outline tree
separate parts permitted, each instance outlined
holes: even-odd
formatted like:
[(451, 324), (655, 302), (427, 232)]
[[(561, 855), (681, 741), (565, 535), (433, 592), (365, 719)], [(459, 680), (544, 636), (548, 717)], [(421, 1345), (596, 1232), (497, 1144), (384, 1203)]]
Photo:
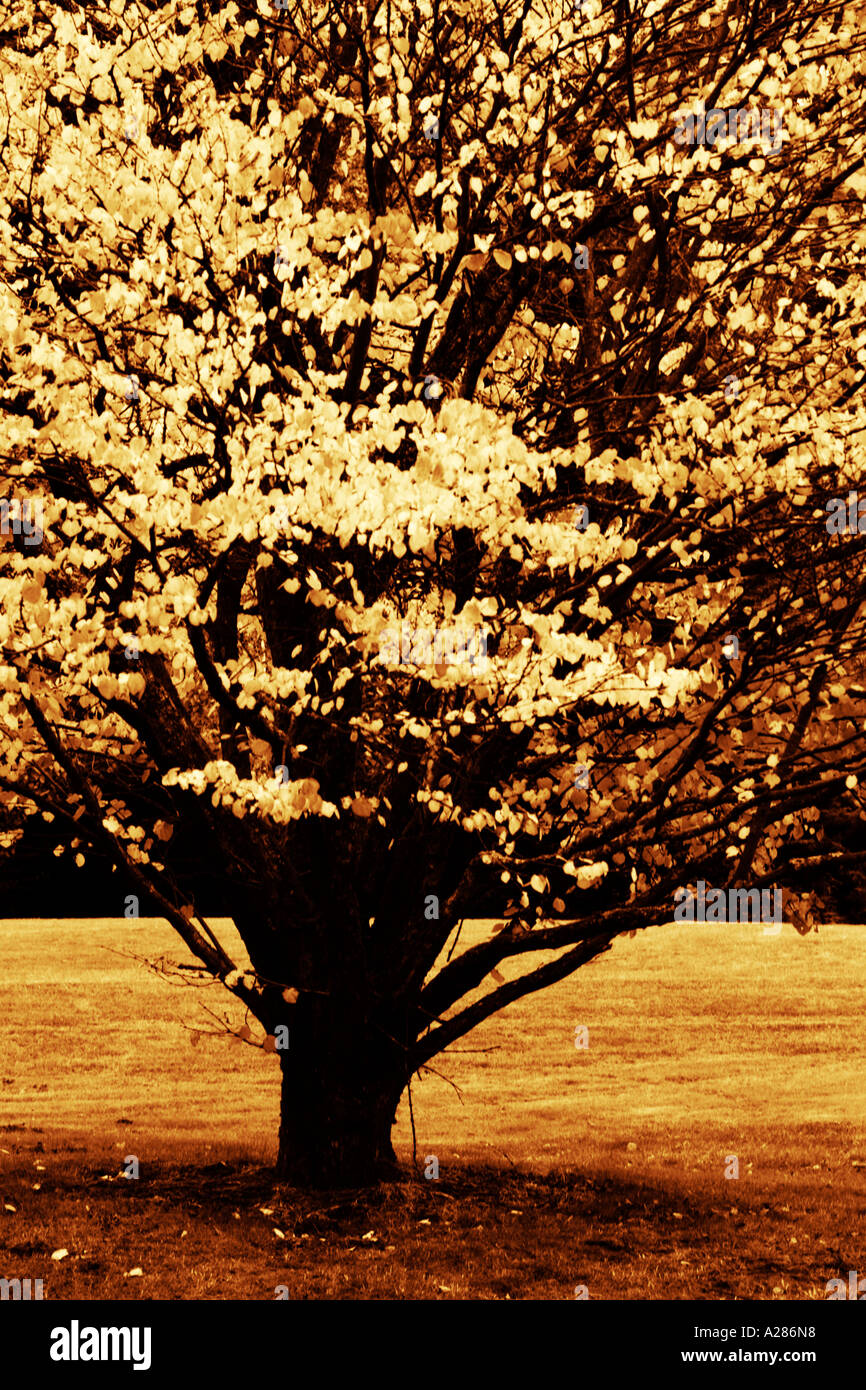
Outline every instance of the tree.
[[(5, 120), (0, 225), (4, 467), (14, 522), (0, 557), (0, 783), (10, 827), (29, 814), (52, 816), (59, 849), (106, 856), (124, 883), (150, 895), (202, 966), (248, 1007), (283, 1069), (278, 1172), (300, 1183), (361, 1182), (388, 1169), (395, 1107), (412, 1074), (498, 1009), (599, 957), (620, 934), (671, 919), (677, 889), (700, 878), (724, 888), (787, 884), (786, 916), (810, 925), (816, 869), (857, 861), (814, 834), (821, 810), (843, 795), (859, 816), (864, 758), (862, 537), (830, 531), (827, 500), (856, 490), (864, 467), (863, 56), (853, 9), (786, 3), (653, 4), (495, 0), (197, 5), (65, 4), (3, 6)], [(254, 967), (242, 972), (174, 874), (169, 847), (177, 827), (223, 875), (227, 900)], [(443, 947), (480, 896), (497, 907), (497, 931), (432, 973)], [(754, 111), (711, 140), (677, 141), (687, 113)], [(497, 984), (502, 960), (526, 957), (522, 975)]]

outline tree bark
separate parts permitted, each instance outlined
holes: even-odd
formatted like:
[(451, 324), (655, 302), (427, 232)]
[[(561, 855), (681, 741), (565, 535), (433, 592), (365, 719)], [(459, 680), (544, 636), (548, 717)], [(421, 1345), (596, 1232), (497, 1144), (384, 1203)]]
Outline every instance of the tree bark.
[(282, 1071), (277, 1179), (300, 1186), (324, 1188), (354, 1187), (399, 1178), (400, 1172), (391, 1140), (391, 1130), (405, 1082), (396, 1054), (390, 1054), (369, 1039), (325, 1037), (313, 1053), (290, 1034), (290, 1046), (281, 1059)]

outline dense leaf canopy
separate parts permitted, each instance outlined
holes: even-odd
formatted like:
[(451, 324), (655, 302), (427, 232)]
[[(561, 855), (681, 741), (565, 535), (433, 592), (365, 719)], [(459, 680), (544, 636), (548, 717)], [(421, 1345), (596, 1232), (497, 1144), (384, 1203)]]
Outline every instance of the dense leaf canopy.
[[(787, 885), (785, 917), (809, 924), (816, 869), (830, 853), (814, 832), (821, 808), (844, 795), (858, 809), (865, 756), (863, 539), (828, 530), (827, 499), (848, 497), (864, 476), (866, 66), (856, 6), (758, 2), (462, 0), (458, 3), (40, 4), (1, 4), (0, 450), (10, 521), (0, 554), (0, 783), (10, 835), (25, 814), (47, 814), (67, 852), (106, 854), (127, 881), (149, 891), (195, 955), (272, 1029), (286, 991), (350, 993), (368, 1015), (400, 1006), (411, 1070), (511, 999), (571, 972), (624, 932), (669, 919), (681, 884)], [(171, 835), (189, 822), (225, 873), (254, 972), (241, 973), (171, 873)], [(443, 944), (482, 896), (502, 928), (428, 978)], [(677, 139), (686, 114), (722, 110), (755, 115), (715, 142)], [(561, 954), (456, 1009), (503, 959), (545, 947)]]

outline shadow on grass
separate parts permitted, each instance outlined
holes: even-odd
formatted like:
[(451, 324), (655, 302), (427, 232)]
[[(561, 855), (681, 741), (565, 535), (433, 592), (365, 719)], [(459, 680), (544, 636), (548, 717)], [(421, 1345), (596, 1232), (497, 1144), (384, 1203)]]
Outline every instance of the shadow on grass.
[(309, 1192), (274, 1183), (272, 1168), (246, 1162), (144, 1164), (136, 1181), (72, 1159), (33, 1184), (31, 1172), (4, 1174), (0, 1259), (5, 1277), (43, 1277), (48, 1299), (274, 1299), (287, 1289), (289, 1298), (431, 1299), (572, 1299), (578, 1296), (620, 1299), (824, 1299), (828, 1279), (862, 1266), (863, 1209), (852, 1221), (850, 1193), (807, 1184), (759, 1189), (755, 1183), (709, 1187), (693, 1174), (691, 1185), (628, 1178), (561, 1171), (544, 1175), (464, 1164), (437, 1182), (415, 1177), (367, 1188)]

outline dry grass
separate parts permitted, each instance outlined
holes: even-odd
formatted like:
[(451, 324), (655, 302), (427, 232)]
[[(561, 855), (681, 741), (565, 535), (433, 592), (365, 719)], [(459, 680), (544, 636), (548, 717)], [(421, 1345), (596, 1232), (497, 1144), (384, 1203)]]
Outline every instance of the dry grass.
[[(407, 1106), (402, 1106), (396, 1136), (408, 1181), (372, 1191), (308, 1195), (274, 1188), (267, 1166), (274, 1157), (278, 1079), (275, 1058), (219, 1037), (190, 1045), (188, 1027), (211, 1027), (202, 1006), (233, 1015), (233, 1002), (215, 989), (174, 988), (115, 951), (184, 956), (159, 922), (117, 923), (0, 923), (2, 1051), (0, 1070), (0, 1275), (43, 1278), (49, 1298), (273, 1298), (280, 1284), (295, 1298), (572, 1298), (579, 1283), (595, 1298), (823, 1298), (828, 1277), (865, 1269), (866, 1166), (866, 1045), (861, 1026), (866, 929), (828, 926), (816, 937), (763, 937), (759, 926), (659, 928), (626, 942), (572, 979), (510, 1007), (433, 1064), (444, 1076), (426, 1075), (413, 1088), (419, 1159), (438, 1156), (440, 1182), (414, 1176)], [(122, 1177), (124, 1158), (134, 1153), (141, 1163), (138, 1181)], [(589, 1026), (589, 1050), (574, 1047), (576, 1024)], [(739, 1158), (739, 1180), (723, 1176), (731, 1154)], [(466, 941), (487, 931), (474, 923)]]

